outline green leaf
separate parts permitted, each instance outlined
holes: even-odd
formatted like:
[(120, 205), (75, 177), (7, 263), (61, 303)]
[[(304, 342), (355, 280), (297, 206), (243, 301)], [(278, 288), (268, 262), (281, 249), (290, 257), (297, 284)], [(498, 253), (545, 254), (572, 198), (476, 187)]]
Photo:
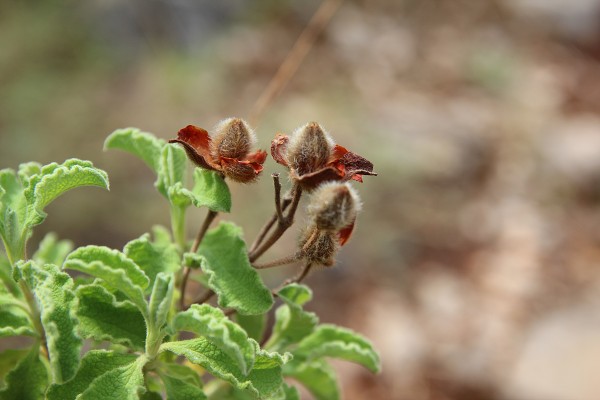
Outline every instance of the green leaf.
[(169, 192), (169, 188), (177, 184), (183, 185), (187, 163), (187, 157), (185, 151), (179, 146), (172, 144), (166, 144), (162, 149), (161, 155), (159, 159), (158, 180), (154, 183), (157, 189), (174, 204), (174, 199), (171, 199)]
[(158, 330), (160, 330), (166, 322), (173, 298), (174, 282), (173, 274), (167, 274), (160, 272), (156, 277), (149, 304), (149, 320), (152, 326)]
[(36, 336), (38, 335), (26, 313), (24, 310), (13, 306), (8, 307), (2, 307), (0, 310), (0, 337), (17, 336)]
[(98, 341), (106, 340), (113, 343), (122, 344), (137, 350), (145, 349), (146, 325), (143, 317), (138, 308), (128, 300), (119, 302), (112, 293), (102, 286), (98, 285), (85, 285), (78, 288), (76, 292), (79, 302), (76, 312), (80, 322), (79, 331), (84, 338), (91, 338)]
[(48, 384), (48, 369), (41, 357), (37, 346), (33, 346), (29, 354), (6, 376), (6, 387), (0, 393), (0, 400), (38, 400), (44, 398), (44, 393)]
[(113, 369), (96, 378), (86, 390), (77, 397), (78, 400), (103, 400), (108, 399), (131, 400), (138, 400), (139, 394), (145, 391), (143, 369), (148, 360), (143, 354), (130, 364)]
[(67, 380), (74, 376), (79, 365), (79, 354), (82, 344), (82, 340), (77, 333), (77, 326), (78, 322), (75, 313), (77, 299), (73, 291), (73, 282), (71, 277), (52, 264), (46, 264), (41, 267), (30, 261), (26, 263), (18, 262), (15, 268), (17, 272), (27, 283), (32, 290), (36, 297), (40, 311), (41, 321), (45, 334), (53, 380), (59, 383)]
[(290, 359), (288, 354), (284, 356), (258, 352), (256, 355), (254, 368), (248, 376), (244, 376), (235, 361), (206, 338), (201, 337), (196, 339), (174, 342), (169, 342), (162, 344), (161, 351), (170, 351), (176, 354), (185, 356), (190, 362), (200, 365), (213, 375), (231, 383), (239, 389), (252, 391), (256, 395), (263, 397), (270, 397), (279, 391), (283, 382), (281, 375), (281, 366)]
[(139, 238), (127, 243), (124, 248), (124, 254), (141, 268), (150, 280), (150, 288), (154, 285), (154, 281), (158, 273), (162, 272), (167, 273), (175, 273), (181, 268), (180, 257), (176, 245), (172, 244), (170, 240), (166, 243), (159, 241), (150, 241), (150, 234), (144, 234)]
[(16, 367), (18, 363), (30, 353), (30, 349), (8, 349), (0, 352), (0, 389), (4, 388), (5, 384), (4, 380), (7, 374)]
[(63, 267), (67, 269), (77, 270), (101, 279), (112, 288), (120, 291), (139, 308), (144, 316), (148, 316), (148, 310), (144, 295), (144, 290), (149, 286), (149, 280), (140, 267), (122, 253), (102, 246), (85, 246), (77, 249), (68, 256)]
[(207, 398), (201, 387), (190, 382), (162, 372), (160, 375), (165, 387), (168, 400), (203, 400)]
[(288, 386), (288, 385), (284, 383), (284, 399), (287, 400), (300, 400), (300, 395), (297, 389), (293, 386)]
[(294, 378), (309, 390), (316, 400), (336, 400), (340, 399), (340, 393), (336, 375), (332, 367), (322, 360), (306, 363), (299, 363), (294, 361), (284, 366), (283, 370), (284, 376)]
[(28, 203), (34, 208), (38, 215), (32, 215), (28, 216), (29, 225), (32, 226), (41, 223), (45, 217), (44, 208), (55, 199), (62, 194), (74, 188), (84, 186), (96, 186), (109, 189), (109, 183), (107, 174), (102, 170), (94, 167), (92, 162), (75, 159), (68, 159), (61, 165), (54, 163), (42, 167), (40, 174), (32, 176), (29, 181), (29, 185), (25, 191), (25, 196), (28, 200)]
[(67, 255), (73, 248), (73, 242), (66, 240), (58, 240), (57, 235), (51, 232), (46, 235), (39, 245), (38, 249), (32, 258), (39, 264), (45, 264), (45, 263), (58, 265), (62, 265)]
[(245, 245), (240, 228), (231, 223), (222, 222), (218, 227), (210, 231), (205, 237), (198, 252), (206, 259), (201, 265), (203, 270), (209, 277), (209, 287), (219, 295), (219, 305), (224, 308), (231, 307), (243, 314), (261, 314), (267, 312), (273, 304), (273, 298), (269, 289), (265, 286), (256, 270), (249, 263)]
[(143, 132), (135, 128), (127, 128), (123, 129), (118, 129), (108, 136), (104, 143), (104, 149), (119, 149), (131, 153), (144, 161), (154, 172), (158, 172), (160, 167), (160, 160), (162, 149), (165, 145), (165, 141), (157, 138), (153, 135), (149, 133)]
[(0, 171), (0, 237), (4, 244), (9, 261), (13, 263), (24, 256), (24, 252), (25, 243), (32, 233), (27, 227), (26, 223), (28, 212), (28, 205), (21, 182), (14, 171), (10, 169), (4, 169)]
[(187, 311), (181, 312), (175, 316), (172, 324), (174, 331), (189, 331), (205, 337), (215, 345), (230, 358), (236, 362), (243, 375), (247, 374), (254, 364), (255, 349), (251, 342), (249, 342), (246, 332), (237, 325), (228, 319), (221, 310), (215, 308), (205, 304), (201, 305), (194, 304)]
[(41, 173), (42, 165), (37, 162), (26, 162), (28, 163), (23, 163), (19, 165), (18, 172), (19, 179), (26, 185), (31, 177)]
[(193, 203), (197, 207), (205, 206), (214, 211), (230, 213), (231, 207), (231, 196), (229, 188), (219, 173), (199, 168), (195, 168), (194, 173), (194, 186), (192, 190), (194, 197)]
[(278, 296), (286, 303), (276, 310), (275, 317), (275, 323), (273, 329), (273, 334), (265, 346), (269, 348), (280, 349), (285, 349), (290, 345), (298, 342), (313, 332), (319, 320), (316, 314), (302, 310), (302, 305), (309, 301), (312, 297), (312, 292), (307, 286), (296, 284), (292, 284), (285, 287), (278, 292)]
[(240, 325), (246, 332), (249, 337), (259, 342), (261, 341), (266, 324), (267, 320), (267, 314), (251, 315), (245, 315), (237, 313), (235, 315), (235, 319), (238, 325)]
[(14, 280), (12, 276), (12, 268), (9, 261), (5, 256), (4, 253), (0, 252), (0, 290), (5, 293), (10, 293), (17, 298), (22, 298), (23, 296), (22, 292)]
[(294, 352), (294, 356), (299, 358), (311, 360), (323, 357), (330, 357), (342, 359), (360, 364), (375, 373), (380, 372), (380, 361), (379, 356), (369, 341), (357, 333), (349, 329), (339, 327), (332, 325), (324, 324), (319, 326), (312, 334), (306, 337), (299, 343), (297, 348)]
[[(50, 386), (47, 395), (47, 400), (74, 400), (78, 395), (86, 390), (95, 379), (110, 371), (133, 363), (137, 356), (133, 354), (117, 353), (117, 352), (102, 350), (90, 350), (85, 355), (81, 361), (81, 365), (74, 378), (67, 382), (62, 384), (54, 384)], [(117, 398), (110, 395), (105, 398)]]

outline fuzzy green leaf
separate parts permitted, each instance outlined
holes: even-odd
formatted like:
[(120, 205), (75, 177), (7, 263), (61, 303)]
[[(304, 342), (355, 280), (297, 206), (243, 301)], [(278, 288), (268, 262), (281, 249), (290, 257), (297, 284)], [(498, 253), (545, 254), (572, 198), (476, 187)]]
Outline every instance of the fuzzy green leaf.
[(25, 184), (27, 183), (32, 176), (40, 174), (42, 169), (42, 165), (37, 162), (26, 162), (28, 163), (23, 163), (19, 165), (18, 172), (19, 179)]
[(156, 277), (149, 304), (149, 320), (151, 325), (158, 330), (160, 330), (166, 322), (173, 298), (174, 282), (173, 274), (167, 274), (160, 272)]
[(196, 168), (194, 171), (194, 186), (192, 190), (194, 197), (193, 203), (197, 207), (205, 206), (214, 211), (230, 213), (231, 207), (231, 196), (229, 188), (222, 177), (217, 172)]
[(98, 341), (106, 340), (113, 343), (126, 345), (137, 350), (145, 349), (146, 325), (143, 317), (138, 308), (128, 300), (119, 302), (112, 293), (102, 286), (98, 285), (85, 285), (80, 287), (75, 291), (79, 301), (76, 314), (80, 321), (79, 332), (85, 338), (91, 338)]
[(263, 335), (267, 320), (267, 314), (251, 315), (245, 315), (236, 313), (235, 318), (237, 324), (241, 326), (246, 332), (249, 337), (259, 342), (262, 340)]
[[(110, 371), (133, 363), (136, 358), (135, 354), (126, 354), (103, 350), (90, 350), (85, 355), (81, 361), (81, 365), (74, 378), (63, 384), (54, 384), (50, 386), (47, 395), (47, 400), (74, 400), (78, 395), (86, 390), (95, 379)], [(117, 398), (110, 395), (105, 398)]]
[(379, 356), (369, 341), (357, 333), (349, 329), (339, 327), (327, 324), (319, 325), (312, 334), (306, 337), (299, 343), (297, 348), (294, 352), (294, 356), (303, 359), (313, 360), (323, 357), (330, 357), (342, 359), (360, 364), (375, 373), (380, 372), (380, 361)]
[(189, 331), (195, 333), (208, 339), (230, 358), (236, 362), (243, 375), (246, 375), (252, 367), (254, 363), (254, 356), (255, 350), (245, 331), (226, 317), (222, 311), (208, 305), (205, 304), (201, 305), (192, 305), (187, 311), (181, 312), (175, 316), (172, 324), (175, 331)]
[(64, 269), (70, 269), (77, 270), (101, 279), (112, 288), (120, 291), (139, 308), (144, 316), (148, 316), (148, 310), (144, 295), (144, 290), (149, 286), (149, 280), (140, 267), (122, 253), (102, 246), (85, 246), (77, 249), (68, 256), (64, 264)]
[(140, 393), (145, 392), (143, 368), (147, 361), (146, 357), (142, 355), (133, 362), (128, 365), (118, 367), (107, 372), (95, 379), (87, 389), (77, 397), (77, 400), (103, 400), (108, 399), (131, 400), (138, 400)]
[(38, 215), (29, 215), (28, 220), (30, 226), (36, 225), (42, 221), (45, 216), (43, 209), (56, 198), (67, 191), (77, 187), (86, 186), (96, 186), (109, 189), (109, 183), (107, 174), (102, 170), (94, 167), (92, 162), (75, 159), (68, 159), (61, 165), (54, 163), (42, 167), (40, 174), (30, 177), (29, 184), (25, 191), (25, 195), (29, 203), (36, 211)]
[(10, 307), (2, 307), (0, 310), (0, 337), (17, 336), (37, 336), (37, 333), (28, 317), (26, 312), (22, 309), (12, 306)]
[(32, 258), (39, 264), (45, 264), (45, 263), (57, 265), (62, 265), (67, 255), (73, 248), (73, 242), (66, 240), (58, 240), (57, 235), (51, 232), (46, 235), (40, 243), (38, 249)]
[(176, 354), (185, 356), (190, 362), (200, 365), (213, 375), (229, 382), (239, 389), (248, 390), (262, 397), (269, 397), (280, 391), (283, 382), (281, 374), (281, 366), (289, 360), (289, 355), (282, 356), (278, 354), (259, 351), (256, 354), (254, 368), (248, 376), (244, 376), (234, 360), (207, 339), (202, 337), (195, 339), (161, 344), (161, 351), (170, 351)]
[(160, 375), (165, 387), (168, 400), (203, 400), (207, 399), (201, 387), (189, 382), (189, 380), (184, 380), (172, 375), (165, 373), (161, 373)]
[(304, 338), (313, 332), (319, 320), (316, 314), (302, 310), (302, 305), (309, 301), (312, 297), (312, 292), (307, 286), (294, 284), (285, 287), (278, 292), (279, 297), (286, 303), (276, 310), (273, 333), (267, 344), (267, 347), (277, 349), (284, 349), (289, 345), (297, 343)]
[(166, 243), (158, 241), (150, 241), (150, 234), (144, 234), (139, 238), (129, 242), (124, 248), (124, 254), (141, 268), (150, 280), (150, 284), (148, 288), (152, 287), (157, 274), (161, 272), (168, 273), (175, 273), (181, 268), (180, 259), (176, 246), (170, 242)]
[(256, 270), (250, 265), (241, 229), (232, 223), (222, 222), (219, 226), (208, 233), (201, 244), (199, 252), (206, 260), (201, 265), (203, 270), (209, 277), (209, 287), (219, 295), (219, 305), (224, 308), (231, 307), (243, 314), (261, 314), (267, 312), (273, 304), (273, 298), (269, 289), (265, 286)]
[(31, 349), (8, 349), (0, 352), (0, 389), (4, 388), (5, 384), (5, 379), (6, 375), (18, 365), (29, 353)]
[(159, 192), (169, 199), (174, 204), (176, 204), (175, 199), (170, 197), (174, 195), (169, 192), (169, 188), (177, 184), (183, 185), (187, 163), (187, 157), (184, 150), (179, 146), (171, 144), (166, 144), (162, 149), (159, 161), (158, 177), (155, 185)]
[(79, 354), (82, 344), (82, 340), (77, 333), (77, 326), (78, 322), (74, 312), (77, 305), (77, 299), (73, 291), (73, 280), (69, 275), (59, 270), (57, 266), (50, 264), (39, 266), (30, 260), (26, 263), (18, 262), (15, 268), (17, 274), (25, 280), (36, 296), (40, 310), (41, 320), (44, 329), (52, 373), (54, 382), (60, 383), (73, 377), (79, 365)]
[(287, 400), (300, 400), (300, 395), (297, 389), (293, 386), (288, 386), (288, 385), (284, 383), (284, 399)]
[(6, 377), (6, 387), (0, 393), (0, 400), (38, 400), (44, 398), (44, 393), (48, 384), (48, 370), (47, 366), (41, 357), (37, 346), (33, 346), (32, 350), (29, 353)]
[(24, 189), (14, 170), (8, 169), (4, 169), (0, 171), (0, 237), (4, 244), (9, 259), (14, 262), (23, 257), (25, 242), (32, 233), (27, 227), (28, 204), (24, 193)]
[(340, 391), (335, 372), (331, 366), (322, 360), (306, 363), (291, 362), (285, 365), (283, 369), (284, 376), (293, 378), (298, 381), (310, 391), (316, 400), (340, 400)]
[(165, 145), (165, 141), (157, 138), (150, 133), (142, 132), (138, 129), (134, 128), (126, 128), (124, 129), (118, 129), (108, 136), (104, 143), (104, 149), (119, 149), (130, 153), (136, 156), (145, 162), (154, 172), (158, 172), (160, 167), (160, 160), (162, 149)]

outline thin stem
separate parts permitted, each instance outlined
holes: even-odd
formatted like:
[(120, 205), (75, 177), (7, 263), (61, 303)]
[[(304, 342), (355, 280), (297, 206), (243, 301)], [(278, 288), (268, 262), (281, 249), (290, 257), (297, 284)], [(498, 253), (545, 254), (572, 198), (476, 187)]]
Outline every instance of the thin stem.
[(259, 247), (249, 254), (249, 260), (252, 264), (255, 261), (275, 243), (293, 223), (295, 214), (302, 194), (302, 189), (297, 184), (293, 190), (293, 197), (291, 202), (290, 209), (286, 216), (281, 220), (278, 221), (276, 228), (268, 239), (262, 243)]
[(185, 243), (186, 242), (185, 235), (185, 210), (181, 207), (175, 206), (171, 206), (171, 227), (174, 238), (181, 250), (185, 249)]
[[(193, 253), (196, 253), (207, 231), (211, 224), (218, 214), (218, 212), (211, 210), (209, 210), (194, 242), (190, 251)], [(184, 269), (184, 273), (183, 278), (181, 283), (180, 298), (180, 308), (182, 311), (185, 307), (185, 292), (190, 273), (191, 273), (191, 268), (186, 266)]]
[[(275, 201), (276, 211), (267, 223), (263, 227), (248, 252), (250, 254), (254, 252), (263, 241), (270, 230), (277, 221), (283, 221), (283, 213), (288, 207), (292, 203), (292, 198), (289, 193), (285, 195), (283, 199), (280, 204), (280, 192), (279, 197), (277, 192), (281, 187), (280, 185), (278, 189), (275, 185)], [(281, 216), (280, 218), (279, 213), (278, 208), (281, 212)]]
[(303, 253), (299, 252), (298, 253), (266, 263), (262, 264), (255, 264), (252, 266), (256, 269), (266, 269), (280, 266), (292, 263), (297, 261), (301, 259), (302, 258), (302, 254)]
[(283, 283), (282, 287), (284, 287), (292, 283), (299, 283), (307, 276), (311, 269), (313, 265), (313, 263), (309, 262), (308, 261), (298, 275), (293, 278), (287, 280)]
[(252, 110), (250, 120), (252, 126), (257, 126), (260, 119), (266, 109), (271, 103), (283, 90), (294, 75), (319, 36), (335, 13), (338, 8), (341, 4), (342, 0), (325, 0), (319, 7), (307, 25), (294, 44), (292, 48), (267, 86), (256, 101)]
[(277, 173), (272, 174), (275, 196), (275, 200), (276, 214), (279, 221), (281, 221), (284, 219), (282, 211), (281, 202), (281, 184), (279, 180), (279, 174)]

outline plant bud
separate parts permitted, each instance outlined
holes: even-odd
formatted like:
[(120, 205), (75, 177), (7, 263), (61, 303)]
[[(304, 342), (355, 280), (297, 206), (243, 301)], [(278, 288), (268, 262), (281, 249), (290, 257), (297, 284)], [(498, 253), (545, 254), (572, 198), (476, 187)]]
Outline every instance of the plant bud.
[(249, 153), (253, 145), (256, 140), (254, 134), (249, 126), (244, 120), (237, 118), (229, 118), (222, 121), (216, 126), (214, 135), (210, 145), (211, 156), (218, 161), (221, 157), (235, 159), (242, 159)]
[(317, 264), (327, 266), (332, 266), (335, 262), (335, 256), (339, 250), (340, 246), (337, 237), (337, 233), (333, 231), (329, 231), (319, 230), (315, 227), (304, 232), (303, 236), (301, 237), (300, 244), (303, 257), (306, 261)]
[(307, 209), (309, 215), (318, 229), (325, 230), (337, 231), (351, 224), (355, 220), (357, 212), (360, 208), (360, 202), (357, 192), (347, 183), (329, 182), (320, 186), (313, 194)]
[(319, 170), (325, 167), (330, 156), (334, 143), (327, 133), (315, 122), (311, 122), (295, 131), (288, 146), (286, 156), (288, 165), (292, 168), (298, 176), (301, 176)]

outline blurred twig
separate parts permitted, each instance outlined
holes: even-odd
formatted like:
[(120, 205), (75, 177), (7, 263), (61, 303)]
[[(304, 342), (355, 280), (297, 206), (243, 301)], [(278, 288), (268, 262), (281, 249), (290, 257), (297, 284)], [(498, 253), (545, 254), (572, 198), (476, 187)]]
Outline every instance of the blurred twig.
[(318, 36), (325, 28), (341, 4), (343, 0), (324, 0), (296, 41), (294, 45), (265, 89), (256, 101), (250, 114), (249, 120), (252, 126), (257, 126), (265, 110), (275, 98), (279, 95), (296, 72), (306, 56), (314, 44)]

